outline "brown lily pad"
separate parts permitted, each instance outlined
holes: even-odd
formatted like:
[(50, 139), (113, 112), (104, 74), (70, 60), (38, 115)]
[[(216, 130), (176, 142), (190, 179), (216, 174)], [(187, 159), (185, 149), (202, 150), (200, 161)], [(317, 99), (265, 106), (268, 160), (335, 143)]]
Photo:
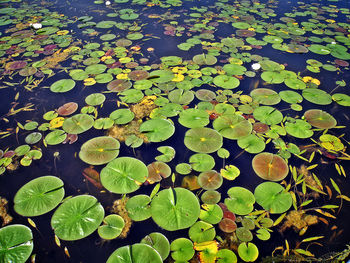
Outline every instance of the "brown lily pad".
[(313, 109), (306, 111), (304, 114), (305, 119), (313, 126), (317, 128), (324, 129), (328, 129), (333, 128), (336, 126), (337, 122), (335, 118), (333, 116), (326, 112), (318, 109)]
[(66, 103), (57, 109), (57, 113), (62, 116), (66, 116), (70, 115), (75, 112), (78, 108), (78, 104), (74, 102), (69, 102), (67, 103)]
[(289, 171), (288, 166), (285, 160), (279, 156), (271, 153), (265, 152), (258, 154), (253, 158), (252, 162), (252, 166), (254, 170), (255, 173), (264, 180), (277, 181), (283, 180), (288, 174)]
[(133, 70), (135, 71), (131, 71), (128, 75), (128, 76), (131, 80), (136, 81), (146, 79), (148, 78), (149, 74), (147, 71), (143, 70)]
[(128, 80), (122, 79), (119, 79), (112, 81), (107, 85), (107, 89), (114, 92), (120, 92), (124, 91), (128, 89), (132, 86), (132, 83)]
[(170, 176), (171, 174), (171, 169), (166, 163), (157, 161), (152, 163), (147, 166), (148, 172), (148, 176), (147, 181), (151, 184), (161, 181), (164, 178), (166, 178)]

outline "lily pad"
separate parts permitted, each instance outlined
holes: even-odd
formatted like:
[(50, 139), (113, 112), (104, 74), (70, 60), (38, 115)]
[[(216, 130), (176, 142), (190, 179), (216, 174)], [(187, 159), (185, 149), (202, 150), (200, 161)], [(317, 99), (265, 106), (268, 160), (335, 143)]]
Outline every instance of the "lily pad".
[(16, 194), (14, 198), (14, 210), (19, 214), (27, 217), (38, 216), (46, 213), (54, 209), (62, 200), (64, 196), (63, 181), (57, 177), (51, 176), (44, 176), (32, 180), (20, 188)]
[(257, 203), (270, 213), (275, 214), (280, 214), (286, 212), (292, 205), (292, 198), (290, 193), (286, 191), (284, 187), (277, 183), (273, 182), (265, 182), (258, 185), (255, 189), (254, 194)]
[(317, 128), (324, 129), (330, 129), (335, 127), (337, 123), (336, 119), (333, 116), (326, 112), (321, 110), (316, 109), (313, 109), (306, 111), (304, 114), (305, 119), (313, 126)]
[(94, 165), (99, 165), (107, 163), (114, 159), (118, 156), (119, 152), (120, 145), (119, 141), (111, 137), (107, 136), (102, 136), (100, 137), (96, 137), (84, 143), (81, 148), (79, 154), (79, 158), (83, 161), (89, 164)]
[(216, 232), (215, 229), (212, 224), (202, 221), (198, 221), (190, 227), (188, 234), (191, 240), (196, 243), (200, 243), (213, 240), (215, 237)]
[(44, 141), (49, 145), (56, 145), (62, 143), (67, 137), (67, 135), (65, 131), (61, 130), (55, 130), (46, 135)]
[(130, 109), (120, 109), (113, 111), (109, 116), (110, 119), (114, 120), (115, 124), (120, 124), (118, 125), (126, 124), (133, 120), (135, 115)]
[(165, 189), (159, 192), (153, 199), (151, 205), (151, 211), (153, 220), (161, 227), (168, 231), (173, 231), (187, 228), (193, 225), (197, 220), (199, 216), (200, 212), (200, 207), (199, 202), (196, 196), (190, 191), (186, 189), (182, 188), (171, 188), (169, 189)]
[(203, 127), (209, 124), (209, 116), (207, 112), (203, 110), (191, 108), (180, 112), (178, 122), (182, 125), (188, 128), (194, 128)]
[(25, 263), (30, 256), (32, 252), (33, 248), (33, 238), (32, 231), (26, 226), (18, 224), (10, 225), (4, 227), (0, 229), (0, 239), (1, 247), (0, 262), (8, 262)]
[(140, 131), (144, 133), (149, 141), (154, 142), (159, 142), (164, 141), (171, 137), (174, 133), (175, 132), (175, 128), (173, 124), (170, 121), (162, 119), (152, 119), (146, 121), (142, 123), (139, 129)]
[(61, 106), (57, 109), (57, 113), (62, 116), (67, 116), (73, 114), (78, 108), (78, 104), (74, 102), (68, 102)]
[(114, 239), (118, 237), (122, 231), (125, 225), (125, 223), (122, 217), (118, 215), (114, 214), (113, 214), (106, 216), (103, 220), (103, 225), (98, 227), (98, 233), (100, 237), (106, 240), (109, 240)]
[(248, 135), (252, 132), (252, 124), (243, 117), (238, 115), (228, 115), (226, 116), (221, 116), (214, 120), (213, 125), (214, 129), (218, 131), (223, 137), (230, 139), (238, 139), (244, 137)]
[(148, 172), (147, 168), (145, 164), (139, 160), (131, 157), (120, 157), (113, 160), (106, 165), (101, 171), (100, 176), (101, 182), (104, 187), (111, 192), (121, 194), (130, 193), (135, 191), (139, 188), (141, 184), (145, 182), (148, 176)]
[(253, 113), (255, 119), (263, 123), (270, 125), (278, 124), (282, 121), (283, 117), (282, 113), (278, 110), (275, 108), (268, 106), (261, 106), (257, 108), (256, 108)]
[(210, 171), (206, 171), (199, 174), (198, 179), (198, 184), (205, 190), (214, 190), (218, 188), (222, 185), (223, 181), (221, 174), (214, 170), (208, 170)]
[(240, 81), (236, 78), (231, 76), (225, 75), (217, 75), (213, 80), (213, 82), (215, 85), (224, 89), (232, 89), (236, 88), (240, 85)]
[(298, 93), (294, 91), (289, 90), (286, 90), (279, 92), (279, 94), (282, 100), (288, 103), (292, 104), (301, 103), (303, 101), (303, 97)]
[(162, 263), (163, 261), (160, 255), (155, 249), (150, 246), (146, 244), (137, 244), (139, 243), (131, 245), (121, 247), (117, 249), (111, 254), (106, 263), (123, 263), (127, 262), (138, 263)]
[(184, 142), (185, 146), (189, 149), (195, 152), (206, 153), (211, 153), (216, 151), (221, 148), (221, 147), (223, 143), (223, 139), (221, 135), (216, 131), (212, 129), (203, 127), (199, 128), (194, 128), (187, 131), (185, 135)]
[(175, 260), (181, 262), (185, 262), (189, 260), (194, 256), (195, 252), (192, 241), (186, 238), (178, 238), (173, 241), (170, 246), (171, 251), (171, 257)]
[(72, 90), (75, 86), (75, 81), (71, 79), (62, 79), (55, 82), (50, 86), (50, 90), (53, 92), (58, 93), (63, 93)]
[(67, 200), (57, 208), (51, 219), (51, 226), (58, 238), (69, 241), (81, 239), (91, 234), (96, 230), (103, 220), (104, 216), (104, 210), (102, 206), (95, 197), (88, 195), (80, 195), (71, 198)]
[(147, 181), (151, 184), (161, 181), (164, 178), (166, 178), (170, 176), (171, 174), (171, 168), (166, 163), (157, 161), (159, 162), (153, 162), (147, 166), (148, 172), (148, 176)]
[(306, 100), (315, 104), (320, 105), (327, 105), (331, 103), (332, 103), (332, 99), (331, 95), (324, 91), (316, 88), (308, 88), (303, 90), (302, 95)]
[(223, 212), (219, 205), (215, 204), (206, 204), (206, 206), (201, 206), (204, 208), (200, 211), (200, 215), (199, 218), (204, 221), (211, 224), (216, 224), (220, 222), (223, 217)]
[(278, 93), (273, 90), (264, 88), (257, 88), (259, 89), (254, 89), (250, 94), (250, 95), (253, 99), (255, 101), (261, 104), (266, 105), (273, 105), (278, 104), (281, 100), (281, 99)]
[(145, 195), (137, 195), (132, 197), (127, 201), (127, 202), (125, 207), (127, 211), (130, 218), (134, 221), (142, 221), (147, 219), (151, 217), (151, 211), (150, 207), (151, 199), (149, 196)]
[(288, 165), (284, 159), (277, 155), (271, 153), (265, 152), (257, 155), (253, 158), (252, 162), (252, 166), (254, 170), (255, 173), (260, 177), (265, 180), (278, 181), (283, 180), (288, 174), (289, 170)]
[(153, 232), (146, 236), (141, 240), (141, 243), (147, 244), (149, 245), (157, 251), (160, 255), (163, 261), (164, 260), (168, 257), (168, 256), (170, 252), (170, 245), (168, 239), (161, 233), (157, 232)]
[(297, 138), (308, 138), (312, 136), (313, 135), (313, 131), (311, 130), (311, 126), (308, 122), (304, 120), (297, 119), (292, 122), (286, 122), (285, 125), (285, 129), (288, 134)]
[(62, 127), (64, 131), (70, 134), (79, 134), (84, 132), (88, 130), (92, 127), (94, 123), (94, 119), (90, 115), (86, 114), (78, 114), (66, 119), (65, 120)]
[(242, 187), (231, 187), (228, 191), (229, 198), (225, 198), (225, 204), (230, 211), (238, 215), (245, 215), (249, 213), (253, 210), (253, 206), (255, 202), (255, 198), (252, 192)]
[(238, 253), (241, 259), (246, 262), (253, 262), (257, 259), (259, 255), (259, 251), (256, 245), (250, 242), (247, 243), (243, 242), (245, 243), (241, 243), (238, 247)]
[(237, 143), (239, 147), (250, 153), (252, 153), (254, 154), (262, 152), (265, 148), (265, 143), (263, 139), (253, 134), (250, 134), (246, 136), (239, 139), (238, 139)]
[(105, 101), (106, 97), (101, 93), (94, 93), (92, 94), (91, 94), (85, 98), (85, 102), (89, 105), (92, 106), (96, 106), (101, 104)]
[(196, 64), (201, 65), (213, 65), (217, 62), (217, 58), (215, 56), (208, 54), (198, 54), (193, 57), (193, 60)]

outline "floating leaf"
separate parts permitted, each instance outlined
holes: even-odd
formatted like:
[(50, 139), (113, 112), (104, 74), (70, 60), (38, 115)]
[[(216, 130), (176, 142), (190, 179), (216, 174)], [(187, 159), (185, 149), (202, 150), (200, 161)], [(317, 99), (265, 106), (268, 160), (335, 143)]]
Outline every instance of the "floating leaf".
[(107, 136), (103, 136), (99, 137), (96, 137), (84, 143), (81, 148), (79, 154), (79, 158), (83, 161), (89, 164), (95, 165), (99, 165), (107, 163), (114, 159), (118, 156), (119, 152), (120, 145), (119, 141), (111, 137)]
[(17, 213), (23, 216), (32, 217), (41, 215), (46, 213), (52, 210), (60, 203), (64, 196), (63, 181), (57, 177), (51, 176), (44, 176), (32, 180), (20, 188), (16, 194), (14, 198), (14, 208)]

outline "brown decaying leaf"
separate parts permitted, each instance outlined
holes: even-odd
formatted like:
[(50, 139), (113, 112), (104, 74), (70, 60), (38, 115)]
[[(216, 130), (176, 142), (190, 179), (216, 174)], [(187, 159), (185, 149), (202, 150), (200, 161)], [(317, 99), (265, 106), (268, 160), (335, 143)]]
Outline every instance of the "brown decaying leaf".
[(94, 169), (92, 167), (88, 167), (83, 170), (83, 173), (82, 173), (85, 178), (97, 188), (100, 190), (104, 188), (103, 187), (100, 181), (100, 177), (98, 172)]

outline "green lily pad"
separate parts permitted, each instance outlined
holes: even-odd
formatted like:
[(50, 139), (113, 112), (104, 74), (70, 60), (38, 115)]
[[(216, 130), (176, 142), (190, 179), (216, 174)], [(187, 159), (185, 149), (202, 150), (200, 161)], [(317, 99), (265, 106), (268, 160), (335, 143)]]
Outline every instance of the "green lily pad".
[(264, 182), (259, 185), (255, 188), (254, 195), (256, 199), (256, 202), (269, 212), (273, 214), (280, 214), (286, 212), (292, 205), (292, 198), (290, 193), (286, 191), (284, 187), (277, 183), (273, 182)]
[(175, 260), (181, 262), (185, 262), (189, 260), (194, 256), (195, 252), (192, 241), (186, 238), (178, 238), (173, 241), (170, 246), (171, 251), (171, 257)]
[(71, 79), (62, 79), (55, 82), (50, 86), (50, 90), (53, 92), (58, 93), (63, 93), (72, 90), (75, 86), (75, 81)]
[(177, 89), (172, 91), (171, 91), (168, 96), (168, 99), (173, 103), (185, 105), (189, 104), (194, 98), (194, 93), (191, 91), (181, 89)]
[(200, 207), (199, 202), (195, 195), (190, 191), (186, 189), (182, 188), (171, 188), (160, 191), (153, 199), (151, 203), (151, 211), (153, 220), (161, 227), (168, 231), (173, 231), (187, 228), (193, 225), (197, 220), (199, 216), (200, 212)]
[(91, 234), (96, 230), (103, 220), (104, 216), (104, 210), (102, 206), (95, 197), (88, 195), (80, 195), (71, 198), (67, 200), (57, 208), (51, 219), (51, 226), (58, 238), (69, 241), (81, 239)]
[(165, 162), (170, 162), (175, 156), (175, 149), (169, 146), (161, 146), (157, 148), (158, 151), (162, 153), (162, 155), (159, 155), (154, 158), (158, 161)]
[(312, 136), (313, 135), (313, 131), (311, 129), (311, 125), (307, 122), (304, 120), (297, 119), (293, 122), (286, 122), (285, 125), (285, 129), (288, 134), (297, 138), (308, 138)]
[(224, 89), (232, 89), (236, 88), (240, 85), (240, 81), (236, 78), (231, 76), (225, 75), (217, 75), (213, 80), (213, 82), (215, 85)]
[(87, 114), (77, 114), (69, 118), (65, 119), (62, 127), (64, 131), (70, 134), (79, 134), (84, 132), (88, 130), (93, 126), (94, 122), (94, 121), (93, 117)]
[(278, 124), (282, 121), (283, 117), (282, 113), (278, 110), (275, 108), (268, 106), (261, 106), (257, 108), (256, 108), (253, 113), (254, 118), (259, 121), (268, 125), (271, 125)]
[(92, 106), (96, 106), (101, 104), (105, 101), (106, 97), (101, 93), (94, 93), (92, 94), (91, 94), (85, 98), (85, 102), (89, 105)]
[(127, 201), (127, 202), (125, 207), (127, 211), (130, 218), (134, 221), (142, 221), (147, 219), (151, 217), (151, 212), (150, 207), (151, 199), (149, 196), (145, 195), (137, 195), (132, 197)]
[(227, 249), (220, 249), (216, 255), (217, 261), (217, 263), (237, 263), (237, 257), (235, 253), (231, 250)]
[(59, 178), (52, 176), (44, 176), (32, 180), (20, 188), (16, 194), (14, 198), (14, 210), (20, 215), (29, 217), (42, 215), (52, 210), (60, 203), (64, 196), (63, 182)]
[(324, 91), (316, 88), (308, 88), (303, 90), (302, 95), (306, 100), (315, 104), (320, 105), (327, 105), (331, 103), (332, 103), (332, 99), (331, 95)]
[(250, 134), (246, 136), (239, 139), (238, 139), (237, 143), (239, 147), (250, 153), (252, 153), (254, 154), (262, 152), (265, 148), (265, 143), (263, 139), (253, 134)]
[(243, 117), (238, 115), (226, 115), (222, 116), (221, 116), (214, 120), (213, 125), (214, 129), (218, 131), (223, 137), (230, 139), (237, 139), (242, 138), (248, 135), (252, 132), (252, 124)]
[(302, 90), (306, 88), (306, 84), (303, 81), (296, 78), (287, 78), (289, 79), (285, 79), (284, 82), (286, 85), (287, 86), (292, 89), (297, 90)]
[(281, 99), (278, 93), (273, 90), (264, 88), (257, 88), (259, 89), (254, 89), (250, 94), (250, 95), (253, 99), (255, 101), (261, 104), (266, 105), (273, 105), (278, 104), (281, 100)]
[(200, 243), (213, 240), (215, 237), (216, 233), (215, 229), (212, 224), (202, 221), (197, 221), (196, 223), (191, 226), (188, 233), (191, 240), (196, 243)]
[(185, 135), (184, 142), (185, 146), (189, 149), (195, 152), (206, 153), (211, 153), (216, 151), (221, 148), (221, 147), (223, 143), (223, 139), (221, 135), (216, 131), (212, 129), (203, 127), (199, 127), (201, 128), (194, 128), (187, 131)]
[(83, 161), (89, 164), (94, 165), (99, 165), (107, 163), (114, 159), (119, 155), (119, 151), (120, 145), (119, 141), (111, 137), (107, 136), (103, 136), (99, 137), (96, 137), (84, 143), (81, 148), (79, 154), (79, 158)]
[(115, 159), (110, 162), (101, 170), (100, 177), (101, 182), (104, 187), (111, 192), (121, 194), (130, 193), (135, 191), (139, 188), (141, 184), (145, 182), (148, 176), (148, 171), (146, 166), (144, 163), (137, 159), (129, 157), (120, 157)]
[(245, 243), (241, 243), (238, 247), (238, 254), (243, 261), (248, 262), (253, 262), (257, 259), (259, 255), (259, 251), (256, 245), (250, 242), (247, 243), (243, 242)]
[(149, 245), (157, 251), (160, 255), (163, 261), (164, 260), (168, 257), (168, 256), (170, 252), (170, 244), (167, 238), (162, 233), (154, 232), (146, 236), (141, 240), (141, 243), (147, 244)]
[(41, 140), (42, 138), (42, 134), (39, 132), (34, 132), (30, 133), (30, 134), (26, 136), (25, 141), (28, 144), (35, 144)]
[(124, 246), (117, 249), (110, 255), (106, 263), (123, 263), (127, 262), (138, 263), (162, 263), (163, 261), (160, 255), (155, 249), (150, 246), (146, 244), (141, 244), (136, 243), (138, 244), (134, 244), (131, 246)]
[(203, 110), (190, 108), (181, 112), (180, 111), (178, 122), (182, 125), (188, 128), (194, 128), (203, 127), (209, 124), (209, 116), (207, 112)]
[(228, 191), (229, 198), (225, 198), (225, 204), (230, 211), (238, 215), (245, 215), (249, 213), (253, 210), (253, 206), (255, 202), (255, 198), (252, 192), (242, 187), (231, 187)]
[(119, 109), (114, 111), (109, 115), (110, 120), (111, 119), (114, 120), (115, 124), (122, 125), (122, 124), (126, 124), (133, 120), (135, 116), (135, 114), (129, 109)]
[(118, 215), (114, 214), (113, 214), (106, 216), (103, 220), (103, 225), (98, 227), (98, 233), (100, 237), (106, 240), (109, 240), (117, 238), (121, 233), (125, 225), (125, 223), (122, 217)]
[(142, 123), (139, 129), (139, 131), (144, 133), (150, 142), (159, 142), (164, 141), (171, 137), (174, 133), (175, 132), (175, 128), (173, 124), (170, 121), (162, 119), (152, 119), (146, 121)]
[(321, 45), (317, 44), (313, 44), (308, 47), (308, 48), (311, 52), (321, 55), (326, 55), (331, 53), (331, 51), (328, 47)]
[(44, 141), (45, 141), (47, 145), (56, 145), (62, 143), (67, 137), (67, 135), (65, 131), (61, 130), (55, 130), (46, 135)]
[(261, 74), (261, 78), (266, 82), (270, 84), (279, 84), (283, 82), (285, 78), (284, 75), (279, 72), (271, 71), (266, 71)]
[(223, 216), (223, 212), (219, 205), (215, 204), (206, 204), (206, 206), (202, 207), (205, 209), (201, 209), (199, 218), (203, 221), (212, 224), (218, 224), (221, 220)]
[(213, 65), (217, 62), (217, 58), (215, 56), (208, 54), (198, 54), (193, 57), (193, 60), (196, 64), (201, 65)]
[(15, 225), (10, 225), (0, 228), (0, 241), (1, 245), (0, 262), (8, 262), (25, 263), (30, 256), (32, 252), (33, 248), (33, 238), (32, 231), (26, 226), (18, 224), (13, 224)]
[(286, 90), (279, 92), (279, 94), (282, 100), (288, 103), (292, 104), (301, 103), (303, 101), (303, 97), (298, 93), (294, 91), (289, 90)]
[(350, 106), (350, 96), (345, 94), (340, 93), (336, 93), (332, 95), (332, 99), (340, 105), (343, 106)]

